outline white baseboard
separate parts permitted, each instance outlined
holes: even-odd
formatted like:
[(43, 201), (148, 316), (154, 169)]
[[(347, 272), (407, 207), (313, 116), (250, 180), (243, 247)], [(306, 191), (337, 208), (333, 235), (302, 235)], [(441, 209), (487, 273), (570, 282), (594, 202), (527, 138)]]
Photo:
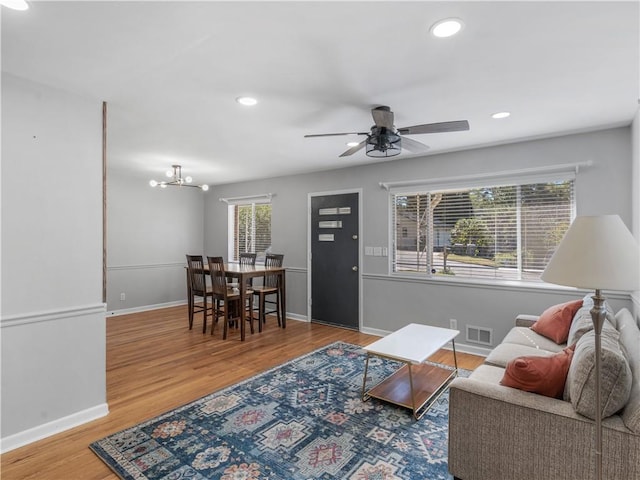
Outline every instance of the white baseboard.
[[(471, 354), (479, 356), (486, 357), (490, 354), (492, 349), (490, 348), (474, 346), (475, 345), (461, 344), (456, 342), (456, 352)], [(451, 343), (442, 347), (443, 349), (452, 350)]]
[(384, 330), (366, 327), (363, 327), (359, 330), (363, 333), (376, 336), (383, 337), (391, 333), (393, 333), (392, 332)]
[(59, 433), (89, 422), (105, 416), (109, 413), (108, 404), (104, 403), (96, 406), (30, 429), (0, 439), (0, 453), (4, 453), (45, 438)]
[(290, 319), (307, 323), (309, 323), (308, 319), (306, 315), (302, 315), (291, 313), (287, 313), (286, 316), (287, 320), (291, 320)]
[(166, 302), (167, 303), (148, 305), (117, 310), (105, 312), (107, 317), (112, 316), (116, 316), (134, 313), (138, 313), (153, 310), (188, 304), (186, 300), (178, 300), (180, 301)]

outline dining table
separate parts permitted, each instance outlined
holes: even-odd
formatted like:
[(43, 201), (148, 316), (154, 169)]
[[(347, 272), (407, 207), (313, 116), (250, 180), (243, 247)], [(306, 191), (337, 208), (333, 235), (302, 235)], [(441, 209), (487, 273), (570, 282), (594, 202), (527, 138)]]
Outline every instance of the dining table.
[[(250, 279), (263, 277), (267, 274), (273, 274), (277, 275), (278, 281), (278, 287), (280, 291), (280, 308), (282, 320), (281, 327), (286, 329), (286, 269), (283, 267), (267, 267), (263, 265), (242, 265), (238, 263), (224, 263), (225, 277), (230, 278), (237, 279), (239, 287), (245, 286), (245, 288), (239, 288), (240, 300), (240, 304), (245, 308), (241, 308), (241, 321), (240, 330), (241, 341), (245, 340), (246, 309), (247, 291), (251, 289), (246, 287)], [(204, 269), (206, 274), (209, 275), (209, 268), (205, 262)], [(190, 290), (189, 280), (187, 274), (187, 289)], [(188, 298), (191, 298), (190, 291), (188, 291)]]

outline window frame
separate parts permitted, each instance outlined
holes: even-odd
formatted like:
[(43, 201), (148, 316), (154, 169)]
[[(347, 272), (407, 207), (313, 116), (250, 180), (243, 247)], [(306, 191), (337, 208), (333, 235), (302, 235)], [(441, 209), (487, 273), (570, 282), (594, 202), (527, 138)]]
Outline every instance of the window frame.
[(466, 284), (473, 284), (537, 286), (544, 284), (542, 280), (517, 279), (464, 276), (451, 277), (431, 273), (428, 268), (426, 272), (395, 271), (396, 246), (395, 242), (396, 234), (394, 196), (440, 193), (475, 189), (485, 187), (491, 188), (511, 186), (519, 186), (542, 183), (573, 182), (572, 191), (572, 202), (570, 206), (570, 222), (576, 218), (577, 201), (576, 182), (579, 163), (546, 168), (541, 168), (507, 172), (500, 172), (489, 175), (481, 175), (440, 178), (413, 181), (380, 183), (388, 192), (388, 243), (389, 247), (388, 266), (388, 275), (395, 278), (403, 278), (420, 279), (424, 281), (447, 282)]

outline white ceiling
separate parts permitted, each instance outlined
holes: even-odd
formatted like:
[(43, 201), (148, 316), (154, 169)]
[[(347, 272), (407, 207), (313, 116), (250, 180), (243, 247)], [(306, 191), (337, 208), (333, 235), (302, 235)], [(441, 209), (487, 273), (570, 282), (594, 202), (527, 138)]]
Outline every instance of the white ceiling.
[[(372, 163), (362, 150), (351, 157), (339, 158), (349, 137), (303, 138), (304, 134), (368, 130), (372, 124), (371, 107), (388, 104), (395, 113), (396, 127), (463, 119), (469, 120), (470, 131), (410, 136), (431, 146), (428, 154), (629, 124), (636, 112), (640, 95), (639, 1), (613, 2), (417, 2), (152, 2), (30, 2), (30, 9), (21, 13), (2, 8), (2, 71), (108, 103), (108, 150), (110, 167), (125, 169), (133, 176), (159, 179), (171, 164), (178, 163), (198, 182), (214, 184)], [(460, 17), (466, 26), (457, 36), (441, 40), (429, 34), (430, 25), (445, 17)], [(260, 101), (256, 107), (243, 107), (234, 101), (240, 95), (252, 95)], [(504, 109), (513, 113), (507, 120), (492, 120), (490, 114)]]

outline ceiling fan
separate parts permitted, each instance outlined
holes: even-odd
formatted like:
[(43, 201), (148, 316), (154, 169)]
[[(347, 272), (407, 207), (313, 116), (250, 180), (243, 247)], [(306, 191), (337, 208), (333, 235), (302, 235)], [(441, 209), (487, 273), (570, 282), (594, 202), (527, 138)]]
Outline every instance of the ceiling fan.
[(409, 127), (398, 128), (394, 127), (394, 115), (389, 106), (378, 106), (371, 110), (372, 115), (375, 123), (371, 128), (370, 132), (353, 132), (305, 135), (305, 138), (346, 135), (367, 135), (366, 139), (342, 153), (340, 157), (350, 156), (366, 146), (366, 155), (372, 157), (390, 157), (400, 154), (402, 148), (412, 153), (423, 153), (430, 147), (420, 142), (404, 136), (406, 135), (463, 131), (469, 130), (469, 125), (467, 120), (454, 121), (417, 125)]

